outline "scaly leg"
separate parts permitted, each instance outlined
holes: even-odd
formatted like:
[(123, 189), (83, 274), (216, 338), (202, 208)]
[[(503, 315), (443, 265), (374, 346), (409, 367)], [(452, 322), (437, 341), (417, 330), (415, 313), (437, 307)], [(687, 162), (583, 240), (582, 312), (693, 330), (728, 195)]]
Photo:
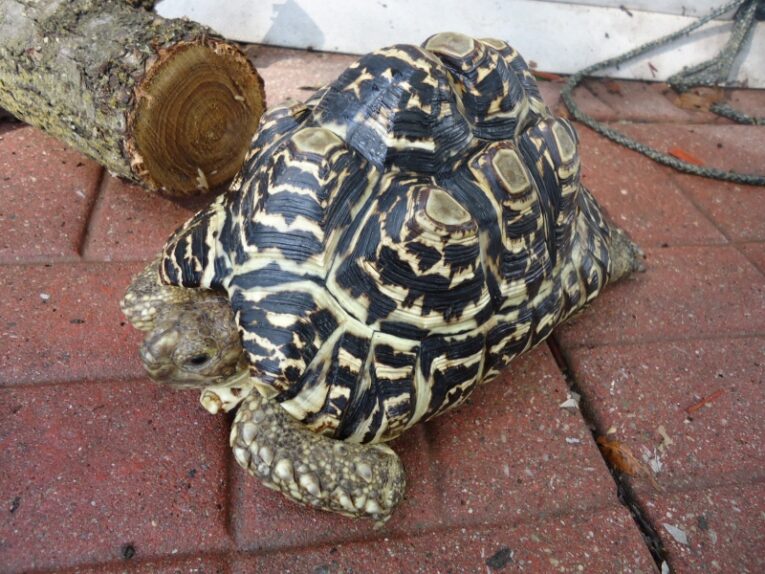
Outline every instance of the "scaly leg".
[(364, 445), (339, 441), (310, 431), (293, 419), (275, 402), (264, 398), (254, 391), (244, 401), (237, 414), (231, 431), (230, 442), (237, 462), (270, 488), (280, 491), (287, 497), (297, 502), (348, 516), (373, 518), (380, 525), (388, 519), (395, 506), (402, 500), (405, 488), (405, 473), (399, 457), (385, 444)]

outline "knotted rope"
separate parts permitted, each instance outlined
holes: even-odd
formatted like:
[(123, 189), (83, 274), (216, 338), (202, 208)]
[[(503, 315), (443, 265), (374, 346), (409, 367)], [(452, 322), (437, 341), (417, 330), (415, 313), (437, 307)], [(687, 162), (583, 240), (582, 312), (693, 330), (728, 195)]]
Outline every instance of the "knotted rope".
[[(733, 0), (713, 10), (693, 23), (678, 31), (653, 41), (620, 55), (590, 66), (570, 76), (561, 91), (561, 97), (573, 117), (582, 123), (613, 141), (642, 154), (657, 162), (683, 172), (736, 183), (765, 186), (765, 175), (749, 174), (696, 165), (666, 154), (633, 139), (584, 113), (575, 103), (572, 93), (575, 87), (587, 76), (624, 63), (655, 49), (669, 44), (734, 8), (738, 8), (734, 21), (733, 29), (727, 43), (717, 56), (707, 61), (683, 70), (668, 79), (668, 83), (678, 92), (683, 92), (694, 86), (711, 86), (726, 85), (732, 64), (740, 50), (756, 19), (765, 17), (765, 0)], [(765, 118), (751, 117), (723, 103), (716, 103), (709, 109), (715, 113), (739, 123), (753, 125), (765, 125)]]

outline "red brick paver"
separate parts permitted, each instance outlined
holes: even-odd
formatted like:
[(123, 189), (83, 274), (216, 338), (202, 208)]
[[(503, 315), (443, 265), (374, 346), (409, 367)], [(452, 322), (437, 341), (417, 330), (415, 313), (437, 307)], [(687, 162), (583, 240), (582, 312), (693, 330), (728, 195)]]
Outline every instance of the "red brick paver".
[[(574, 94), (576, 102), (584, 112), (601, 121), (612, 121), (657, 124), (677, 123), (686, 124), (716, 124), (731, 125), (730, 121), (708, 111), (710, 106), (721, 98), (736, 109), (753, 116), (759, 116), (765, 108), (765, 90), (744, 90), (738, 89), (728, 90), (724, 93), (718, 90), (703, 88), (692, 89), (681, 96), (675, 93), (666, 83), (623, 80), (610, 80), (590, 78), (585, 79)], [(588, 101), (593, 99), (601, 103), (597, 107)]]
[(269, 106), (276, 105), (287, 99), (303, 101), (317, 89), (334, 80), (345, 68), (358, 59), (358, 56), (326, 53), (314, 53), (309, 56), (310, 64), (306, 60), (306, 53), (294, 50), (267, 46), (252, 46), (247, 49), (248, 56), (263, 78), (266, 86), (267, 102)]
[(754, 126), (730, 125), (683, 125), (634, 123), (615, 126), (626, 134), (663, 152), (671, 152), (672, 148), (677, 148), (690, 155), (706, 166), (749, 173), (762, 173), (762, 150), (765, 145), (765, 130)]
[(63, 144), (33, 128), (19, 124), (16, 128), (0, 133), (0, 229), (0, 263), (43, 261), (77, 257), (81, 241), (100, 179), (101, 169), (93, 162), (84, 158)]
[(647, 249), (647, 271), (612, 287), (592, 306), (560, 328), (558, 334), (564, 346), (600, 345), (627, 342), (682, 339), (686, 338), (757, 334), (765, 332), (765, 277), (736, 248), (729, 246), (686, 247)]
[(107, 379), (116, 376), (140, 377), (144, 375), (137, 353), (142, 336), (127, 323), (119, 308), (119, 301), (132, 276), (143, 267), (143, 263), (119, 264), (64, 263), (0, 266), (0, 282), (6, 291), (0, 301), (0, 341), (4, 350), (0, 358), (0, 385), (45, 382)]
[(765, 242), (755, 242), (740, 244), (739, 248), (750, 261), (765, 275)]
[(613, 502), (612, 482), (592, 440), (590, 432), (578, 411), (570, 412), (560, 407), (567, 397), (566, 384), (547, 347), (544, 345), (514, 362), (500, 378), (476, 390), (471, 404), (433, 421), (428, 430), (433, 434), (435, 468), (445, 512), (450, 520), (461, 523), (492, 522), (510, 524), (523, 520), (527, 517), (574, 510), (585, 511)]
[(171, 198), (162, 198), (141, 188), (107, 176), (101, 193), (92, 215), (88, 236), (83, 248), (85, 258), (100, 260), (126, 260), (137, 259), (143, 261), (151, 260), (155, 257), (171, 232), (186, 221), (197, 211), (210, 202), (211, 195), (181, 199)]
[(659, 123), (705, 123), (726, 121), (720, 119), (712, 113), (705, 110), (694, 108), (692, 104), (695, 100), (701, 105), (705, 100), (697, 96), (687, 95), (682, 99), (689, 103), (685, 106), (666, 83), (660, 83), (618, 80), (586, 79), (582, 85), (599, 100), (607, 104), (611, 111), (610, 115), (602, 112), (591, 115), (602, 121), (625, 121)]
[(131, 558), (125, 558), (124, 553), (129, 551), (126, 547), (123, 551), (123, 558), (114, 564), (72, 569), (71, 574), (124, 574), (128, 572), (132, 574), (229, 574), (230, 570), (227, 559), (223, 556), (214, 556), (210, 557), (204, 556), (173, 558), (169, 558), (151, 561), (138, 559), (135, 555)]
[[(765, 338), (759, 337), (706, 339), (598, 347), (591, 349), (575, 348), (570, 353), (569, 361), (575, 379), (595, 410), (602, 429), (611, 429), (610, 440), (620, 440), (641, 460), (654, 465), (656, 478), (663, 488), (673, 490), (698, 484), (721, 484), (765, 479), (763, 448), (765, 441), (765, 424), (761, 406), (765, 401)], [(636, 487), (649, 493), (653, 492), (651, 483), (636, 477)]]
[(719, 243), (725, 242), (725, 237), (708, 217), (685, 195), (681, 186), (669, 176), (670, 170), (637, 153), (625, 153), (622, 147), (600, 136), (588, 128), (578, 127), (580, 139), (584, 182), (613, 219), (643, 248), (673, 245)]
[[(189, 574), (400, 572), (594, 572), (658, 572), (663, 559), (673, 572), (763, 572), (764, 432), (762, 413), (765, 351), (765, 190), (677, 174), (579, 127), (585, 182), (613, 218), (647, 251), (646, 272), (613, 287), (555, 335), (555, 341), (522, 357), (495, 381), (476, 390), (466, 406), (415, 429), (393, 443), (408, 470), (408, 496), (385, 528), (300, 507), (258, 484), (234, 463), (226, 441), (231, 416), (210, 416), (198, 406), (198, 393), (170, 391), (146, 380), (136, 353), (141, 337), (122, 317), (117, 304), (132, 276), (159, 250), (165, 238), (210, 198), (176, 201), (150, 194), (108, 176), (93, 163), (32, 128), (0, 121), (0, 499), (0, 573)], [(596, 80), (577, 90), (577, 99), (587, 112), (663, 150), (675, 146), (711, 165), (757, 172), (765, 165), (763, 128), (734, 126), (703, 111), (675, 108), (663, 85)], [(356, 58), (257, 46), (248, 50), (266, 81), (269, 103), (305, 97)], [(645, 477), (610, 476), (592, 433), (620, 441), (654, 474), (659, 490)], [(764, 91), (740, 90), (729, 93), (730, 102), (755, 115), (765, 115)], [(542, 82), (545, 101), (558, 110), (561, 81)], [(572, 386), (582, 394), (583, 411), (561, 408)], [(641, 528), (629, 513), (637, 507), (651, 528)]]
[(656, 567), (641, 540), (628, 513), (622, 509), (608, 509), (582, 516), (565, 515), (510, 527), (486, 528), (460, 528), (404, 538), (386, 538), (346, 545), (328, 545), (305, 551), (279, 553), (239, 559), (235, 563), (233, 574), (256, 572), (266, 574), (331, 573), (362, 572), (372, 574), (394, 572), (417, 574), (520, 572), (592, 572), (638, 574), (656, 572)]
[(765, 486), (761, 482), (744, 486), (686, 491), (653, 499), (646, 504), (648, 518), (655, 524), (675, 574), (698, 573), (719, 573), (756, 574), (765, 571)]
[[(587, 87), (581, 86), (574, 89), (573, 95), (577, 106), (585, 113), (593, 117), (600, 118), (609, 118), (613, 117), (614, 113), (613, 109), (606, 103), (602, 100), (596, 97)], [(560, 93), (564, 85), (564, 80), (547, 81), (539, 80), (538, 85), (543, 98), (545, 102), (556, 115), (560, 115), (565, 117), (569, 117), (569, 113), (560, 96)]]
[(226, 548), (227, 431), (224, 419), (202, 413), (193, 392), (174, 392), (145, 381), (126, 381), (106, 384), (83, 383), (35, 387), (18, 387), (2, 390), (0, 425), (0, 483), (4, 516), (0, 524), (0, 564), (8, 571), (59, 567), (91, 562), (106, 562), (121, 559), (130, 545), (136, 557), (182, 555)]
[[(719, 228), (731, 241), (765, 241), (765, 203), (762, 196), (762, 188), (716, 181), (685, 175), (678, 175), (673, 178), (677, 184)], [(762, 140), (761, 148), (765, 148), (765, 139)]]

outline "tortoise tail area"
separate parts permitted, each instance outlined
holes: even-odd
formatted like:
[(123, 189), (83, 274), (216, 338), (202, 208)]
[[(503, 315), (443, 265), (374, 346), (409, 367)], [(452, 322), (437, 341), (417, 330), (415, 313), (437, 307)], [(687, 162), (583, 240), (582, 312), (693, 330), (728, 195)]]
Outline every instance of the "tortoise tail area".
[(608, 220), (596, 200), (582, 184), (577, 193), (570, 257), (565, 261), (561, 278), (565, 295), (563, 318), (571, 315), (581, 309), (599, 294), (606, 285), (623, 279), (638, 271), (644, 271), (644, 253), (627, 235), (624, 231)]
[(629, 276), (635, 272), (641, 272), (645, 271), (644, 260), (645, 256), (641, 248), (631, 240), (623, 230), (612, 225), (610, 237), (610, 252), (611, 266), (609, 276), (609, 281), (612, 282), (618, 281)]
[(595, 288), (599, 291), (606, 283), (613, 283), (628, 277), (633, 273), (645, 271), (644, 252), (629, 237), (625, 232), (610, 220), (590, 192), (582, 184), (578, 196), (578, 210), (575, 232), (577, 239), (574, 249), (579, 249), (581, 253), (574, 253), (574, 258), (581, 259), (584, 270), (589, 270), (592, 274), (592, 266), (596, 265), (600, 274), (604, 275), (590, 290)]

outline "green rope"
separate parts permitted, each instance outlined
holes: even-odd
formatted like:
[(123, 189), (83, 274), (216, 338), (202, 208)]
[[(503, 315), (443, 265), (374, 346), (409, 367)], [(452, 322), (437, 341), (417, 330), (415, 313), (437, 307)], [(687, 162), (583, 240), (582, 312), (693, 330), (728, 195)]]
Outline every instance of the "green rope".
[[(574, 118), (609, 139), (644, 155), (657, 162), (683, 172), (736, 183), (765, 186), (765, 175), (748, 174), (695, 165), (656, 150), (621, 133), (594, 119), (579, 109), (573, 98), (573, 89), (587, 76), (624, 63), (657, 48), (671, 43), (734, 8), (739, 8), (731, 36), (725, 47), (717, 57), (682, 71), (669, 79), (679, 86), (702, 85), (715, 85), (726, 82), (730, 67), (745, 38), (752, 27), (757, 9), (765, 4), (765, 0), (733, 0), (715, 9), (685, 28), (620, 55), (590, 66), (570, 76), (561, 91), (561, 98)], [(735, 121), (739, 119), (749, 119), (741, 123), (760, 125), (762, 118), (752, 118), (727, 106), (714, 106), (712, 110)], [(691, 79), (686, 82), (686, 73)]]
[(733, 108), (728, 103), (716, 103), (711, 106), (710, 110), (716, 114), (741, 124), (754, 125), (760, 125), (765, 126), (765, 117), (753, 117)]
[(740, 11), (736, 16), (730, 36), (726, 44), (717, 57), (689, 68), (687, 67), (670, 77), (667, 81), (670, 86), (678, 92), (682, 93), (695, 86), (707, 86), (711, 87), (726, 84), (733, 63), (740, 50), (742, 45), (754, 23), (754, 16), (758, 2), (754, 1), (740, 7)]

